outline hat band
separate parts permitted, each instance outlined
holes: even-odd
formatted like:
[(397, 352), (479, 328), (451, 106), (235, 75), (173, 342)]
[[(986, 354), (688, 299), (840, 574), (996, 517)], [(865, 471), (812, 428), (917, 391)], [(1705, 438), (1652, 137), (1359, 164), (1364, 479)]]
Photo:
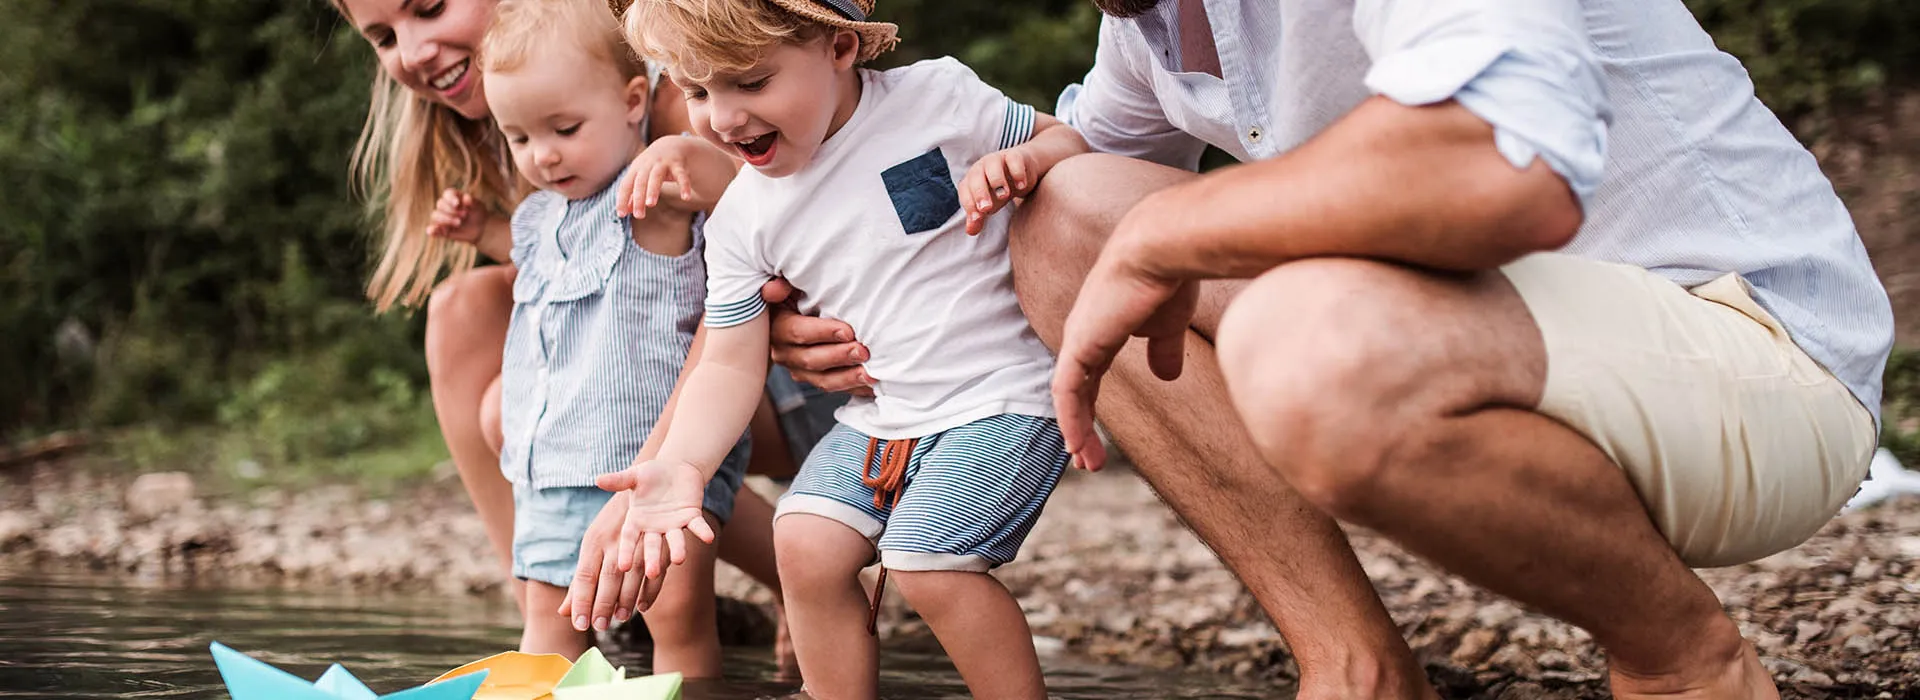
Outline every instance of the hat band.
[(867, 21), (867, 14), (863, 11), (850, 0), (818, 0), (823, 4), (834, 10), (836, 14), (855, 22), (862, 22)]

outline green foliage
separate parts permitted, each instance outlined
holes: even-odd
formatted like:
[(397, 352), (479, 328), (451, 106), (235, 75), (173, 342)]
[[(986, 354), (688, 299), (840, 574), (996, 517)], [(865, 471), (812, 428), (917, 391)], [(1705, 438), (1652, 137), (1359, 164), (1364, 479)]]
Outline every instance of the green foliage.
[(1889, 360), (1884, 377), (1884, 393), (1881, 444), (1895, 454), (1903, 464), (1912, 465), (1920, 464), (1920, 351), (1897, 350)]
[(1911, 82), (1920, 70), (1920, 4), (1905, 0), (1686, 0), (1687, 5), (1714, 36), (1719, 48), (1741, 58), (1755, 83), (1760, 98), (1793, 124), (1801, 116), (1818, 116), (1894, 82)]
[[(347, 190), (347, 159), (365, 114), (371, 51), (321, 0), (0, 0), (0, 223), (0, 421), (0, 436), (57, 428), (134, 426), (131, 454), (184, 456), (278, 468), (409, 471), (443, 456), (426, 397), (418, 315), (374, 316), (359, 291), (367, 271), (367, 218)], [(1920, 73), (1920, 5), (1908, 0), (1686, 0), (1724, 48), (1746, 60), (1764, 100), (1789, 117), (1818, 113)], [(1100, 16), (1086, 0), (1037, 0), (1017, 3), (884, 0), (878, 17), (901, 24), (903, 43), (880, 67), (954, 54), (1013, 97), (1050, 112), (1060, 90), (1090, 66)], [(1918, 395), (1904, 384), (1889, 396)]]

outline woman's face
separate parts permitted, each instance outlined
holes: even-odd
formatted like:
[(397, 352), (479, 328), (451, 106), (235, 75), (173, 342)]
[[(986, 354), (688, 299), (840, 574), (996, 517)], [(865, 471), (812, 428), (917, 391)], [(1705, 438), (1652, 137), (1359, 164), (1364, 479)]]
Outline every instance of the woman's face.
[(483, 119), (489, 115), (479, 71), (472, 66), (472, 58), (491, 19), (497, 0), (339, 0), (341, 6), (364, 38), (373, 46), (385, 72), (421, 97), (444, 105), (470, 119)]

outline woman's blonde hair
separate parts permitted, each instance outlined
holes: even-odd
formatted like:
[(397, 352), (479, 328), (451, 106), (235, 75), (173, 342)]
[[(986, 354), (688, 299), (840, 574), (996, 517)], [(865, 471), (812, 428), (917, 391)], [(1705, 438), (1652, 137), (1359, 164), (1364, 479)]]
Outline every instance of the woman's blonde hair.
[[(439, 195), (446, 188), (462, 189), (495, 216), (505, 216), (531, 188), (515, 174), (505, 141), (488, 121), (467, 119), (445, 105), (421, 98), (382, 69), (375, 69), (369, 111), (351, 160), (355, 190), (379, 215), (385, 245), (366, 289), (377, 310), (388, 311), (395, 303), (415, 307), (425, 300), (441, 277), (464, 272), (476, 266), (477, 252), (472, 245), (429, 237), (427, 229)], [(330, 0), (341, 16), (351, 18), (342, 0)]]
[(769, 2), (730, 0), (634, 0), (623, 15), (623, 27), (628, 44), (648, 59), (673, 67), (677, 76), (696, 82), (708, 81), (716, 72), (737, 73), (749, 70), (761, 60), (767, 50), (781, 44), (803, 44), (834, 32), (828, 25), (788, 12)]

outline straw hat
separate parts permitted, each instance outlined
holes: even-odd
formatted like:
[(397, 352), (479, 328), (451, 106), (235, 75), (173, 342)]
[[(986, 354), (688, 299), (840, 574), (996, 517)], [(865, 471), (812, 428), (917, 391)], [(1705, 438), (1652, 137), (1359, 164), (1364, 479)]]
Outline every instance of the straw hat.
[[(867, 21), (873, 9), (875, 0), (765, 0), (791, 13), (833, 27), (851, 29), (860, 36), (861, 48), (856, 62), (865, 63), (894, 48), (898, 41), (898, 26), (892, 23)], [(609, 7), (618, 19), (633, 0), (608, 0)]]

